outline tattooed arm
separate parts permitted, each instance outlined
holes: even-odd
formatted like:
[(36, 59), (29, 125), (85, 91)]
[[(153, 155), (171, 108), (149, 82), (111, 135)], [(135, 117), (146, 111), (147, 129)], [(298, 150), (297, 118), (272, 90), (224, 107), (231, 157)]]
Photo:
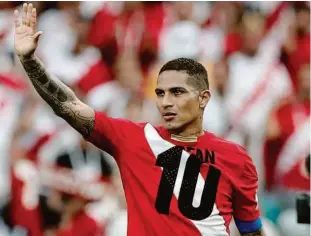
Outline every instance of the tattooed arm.
[(38, 44), (38, 40), (42, 32), (40, 31), (36, 33), (35, 26), (36, 28), (36, 9), (30, 4), (23, 4), (22, 17), (22, 22), (20, 22), (18, 11), (15, 9), (15, 51), (19, 58), (26, 72), (34, 87), (39, 94), (51, 107), (57, 115), (65, 119), (68, 123), (85, 137), (89, 135), (94, 125), (95, 114), (92, 108), (81, 102), (75, 95), (72, 90), (59, 80), (48, 73), (45, 69), (43, 64), (34, 54)]
[(255, 232), (241, 234), (241, 236), (264, 236), (262, 229), (259, 230)]
[(64, 119), (74, 128), (78, 131), (85, 137), (89, 135), (93, 127), (94, 123), (94, 112), (92, 108), (87, 105), (83, 103), (78, 99), (70, 88), (69, 88), (59, 80), (46, 72), (44, 68), (43, 63), (35, 56), (31, 56), (33, 57), (27, 58), (20, 57), (20, 60), (27, 74), (39, 95), (49, 104), (56, 114)]

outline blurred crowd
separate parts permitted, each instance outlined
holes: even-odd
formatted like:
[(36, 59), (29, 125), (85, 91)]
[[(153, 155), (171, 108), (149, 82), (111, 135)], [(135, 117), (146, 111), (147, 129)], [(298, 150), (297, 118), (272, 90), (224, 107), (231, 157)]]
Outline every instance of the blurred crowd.
[[(208, 71), (212, 97), (204, 113), (204, 129), (243, 145), (253, 159), (259, 174), (259, 200), (264, 221), (264, 226), (268, 236), (309, 236), (310, 225), (296, 224), (295, 199), (300, 192), (310, 191), (309, 165), (306, 161), (310, 150), (310, 2), (95, 2), (85, 2), (34, 2), (38, 15), (38, 29), (43, 31), (36, 53), (46, 66), (47, 70), (71, 87), (80, 99), (94, 108), (115, 117), (126, 118), (136, 122), (148, 121), (153, 124), (159, 124), (160, 120), (156, 109), (154, 89), (160, 67), (169, 60), (179, 57), (187, 57), (200, 61)], [(96, 235), (119, 236), (126, 235), (126, 204), (118, 169), (112, 157), (89, 144), (58, 117), (53, 112), (35, 92), (14, 53), (14, 26), (13, 9), (21, 9), (21, 2), (0, 2), (0, 235), (52, 235)], [(237, 235), (233, 226), (233, 235)]]

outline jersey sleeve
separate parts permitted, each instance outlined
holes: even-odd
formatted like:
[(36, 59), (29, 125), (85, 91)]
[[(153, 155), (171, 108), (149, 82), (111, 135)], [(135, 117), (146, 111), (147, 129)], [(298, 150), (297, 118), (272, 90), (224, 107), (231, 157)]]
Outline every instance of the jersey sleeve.
[(92, 143), (99, 148), (107, 152), (114, 157), (118, 156), (117, 153), (128, 144), (131, 139), (133, 140), (136, 131), (137, 134), (138, 125), (130, 121), (125, 119), (115, 118), (108, 117), (108, 116), (101, 112), (95, 111), (95, 122), (94, 127), (90, 135), (86, 140)]
[(262, 228), (262, 223), (260, 217), (260, 212), (259, 208), (257, 195), (258, 183), (258, 177), (256, 169), (250, 157), (249, 156), (245, 163), (243, 172), (241, 177), (236, 187), (235, 193), (233, 197), (233, 209), (234, 213), (233, 214), (237, 227), (241, 233), (247, 233), (256, 231)]

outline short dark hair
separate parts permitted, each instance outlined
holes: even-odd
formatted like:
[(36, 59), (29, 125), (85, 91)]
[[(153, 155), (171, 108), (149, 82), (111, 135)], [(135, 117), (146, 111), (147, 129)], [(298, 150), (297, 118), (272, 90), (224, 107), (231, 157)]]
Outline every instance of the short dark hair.
[(199, 90), (204, 90), (209, 89), (208, 75), (206, 70), (204, 66), (200, 63), (194, 60), (187, 58), (178, 58), (167, 62), (160, 70), (159, 75), (163, 72), (172, 70), (179, 71), (183, 71), (187, 73), (190, 77), (189, 79), (189, 83), (191, 84)]

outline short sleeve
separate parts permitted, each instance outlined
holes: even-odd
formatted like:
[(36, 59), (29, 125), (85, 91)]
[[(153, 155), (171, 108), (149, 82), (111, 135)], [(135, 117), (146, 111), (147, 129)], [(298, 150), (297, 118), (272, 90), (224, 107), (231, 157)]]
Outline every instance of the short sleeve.
[(111, 155), (115, 157), (118, 152), (124, 147), (125, 147), (139, 127), (139, 125), (125, 119), (115, 118), (108, 117), (108, 116), (101, 112), (95, 111), (95, 122), (94, 127), (90, 135), (86, 140), (92, 143), (99, 148), (107, 152)]
[(260, 212), (259, 208), (257, 195), (258, 183), (258, 177), (256, 169), (251, 159), (249, 156), (245, 163), (243, 173), (238, 183), (237, 184), (235, 193), (233, 199), (233, 205), (234, 217), (237, 227), (241, 233), (245, 233), (257, 231), (262, 227), (262, 223), (260, 217)]

